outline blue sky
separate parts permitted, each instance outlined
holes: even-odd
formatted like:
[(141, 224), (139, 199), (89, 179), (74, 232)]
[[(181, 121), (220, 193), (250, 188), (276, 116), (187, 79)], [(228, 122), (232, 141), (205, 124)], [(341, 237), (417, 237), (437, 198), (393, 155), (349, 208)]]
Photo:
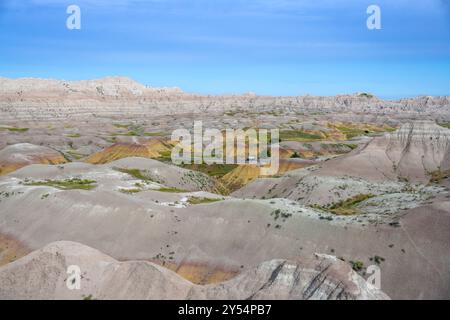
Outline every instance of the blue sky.
[[(450, 0), (349, 0), (343, 1), (319, 0), (141, 0), (0, 0), (0, 76), (56, 78), (69, 80), (97, 78), (110, 75), (127, 76), (150, 86), (177, 86), (186, 91), (211, 94), (252, 92), (274, 95), (332, 95), (341, 93), (370, 92), (384, 98), (395, 98), (419, 95), (450, 95)], [(371, 31), (366, 28), (366, 9), (371, 4), (378, 4), (382, 11), (382, 30)], [(66, 7), (72, 3), (81, 7), (82, 30), (71, 30), (66, 29)]]

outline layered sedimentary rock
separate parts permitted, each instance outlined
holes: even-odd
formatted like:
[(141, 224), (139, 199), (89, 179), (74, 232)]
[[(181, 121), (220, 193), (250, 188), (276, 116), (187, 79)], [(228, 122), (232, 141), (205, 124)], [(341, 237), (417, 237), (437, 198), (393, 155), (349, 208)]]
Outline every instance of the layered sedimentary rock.
[(346, 119), (347, 114), (353, 113), (353, 116), (373, 114), (415, 118), (448, 119), (450, 112), (450, 99), (446, 97), (423, 97), (394, 101), (385, 101), (366, 94), (342, 95), (331, 97), (299, 96), (285, 97), (258, 96), (252, 94), (212, 96), (185, 93), (176, 88), (151, 88), (124, 77), (110, 77), (96, 80), (82, 81), (70, 81), (35, 79), (14, 79), (0, 78), (0, 118), (6, 121), (28, 120), (87, 119), (91, 117), (115, 117), (130, 118), (151, 117), (156, 115), (181, 114), (186, 113), (225, 112), (231, 110), (235, 112), (267, 111), (279, 108), (296, 112), (320, 112), (336, 114), (341, 119)]
[[(0, 269), (0, 299), (82, 299), (87, 297), (98, 299), (272, 299), (388, 299), (388, 296), (368, 283), (345, 263), (332, 256), (316, 255), (305, 261), (273, 260), (261, 264), (224, 283), (201, 286), (192, 284), (166, 268), (148, 262), (140, 261), (120, 262), (92, 248), (73, 242), (55, 242), (20, 259)], [(68, 266), (79, 266), (83, 276), (80, 280), (80, 290), (69, 290), (67, 286), (67, 274)]]
[(398, 131), (373, 139), (365, 147), (347, 155), (324, 164), (320, 170), (320, 175), (341, 176), (345, 175), (377, 181), (394, 180), (405, 180), (411, 182), (428, 182), (432, 173), (439, 170), (444, 171), (449, 169), (450, 143), (450, 130), (442, 127), (431, 121), (415, 121), (404, 124)]
[(271, 197), (275, 196), (304, 201), (311, 203), (329, 203), (363, 193), (372, 194), (391, 192), (401, 192), (402, 187), (396, 183), (428, 183), (433, 176), (447, 172), (450, 168), (450, 130), (440, 126), (430, 121), (415, 121), (404, 124), (398, 131), (369, 140), (366, 145), (353, 151), (346, 155), (325, 162), (308, 170), (302, 170), (288, 173), (278, 180), (265, 179), (257, 180), (235, 193), (235, 196), (246, 197)]
[(404, 125), (395, 133), (390, 136), (390, 140), (386, 150), (386, 154), (392, 162), (397, 175), (413, 181), (422, 181), (427, 179), (432, 172), (450, 170), (450, 130), (429, 121), (416, 121)]
[[(229, 172), (221, 178), (221, 182), (230, 190), (236, 190), (246, 185), (252, 181), (260, 177), (260, 167), (255, 165), (240, 165)], [(309, 166), (314, 163), (310, 161), (301, 160), (297, 159), (279, 159), (279, 165), (277, 175), (281, 175), (289, 171)]]
[(6, 147), (0, 151), (0, 175), (6, 174), (28, 165), (33, 164), (60, 164), (68, 162), (60, 153), (52, 149), (46, 147), (38, 146), (26, 143), (22, 143)]
[(160, 139), (149, 139), (144, 141), (122, 142), (117, 143), (89, 156), (86, 160), (86, 162), (94, 164), (102, 164), (128, 157), (158, 158), (160, 157), (170, 155), (173, 144), (168, 141)]

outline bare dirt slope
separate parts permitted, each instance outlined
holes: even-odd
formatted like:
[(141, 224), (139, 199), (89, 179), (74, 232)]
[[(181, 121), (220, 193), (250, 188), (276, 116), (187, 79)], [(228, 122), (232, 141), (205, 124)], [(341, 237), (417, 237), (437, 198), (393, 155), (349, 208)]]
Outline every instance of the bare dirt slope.
[[(7, 266), (0, 268), (0, 299), (124, 299), (249, 299), (253, 300), (264, 299), (331, 299), (354, 300), (366, 299), (377, 300), (389, 297), (369, 284), (346, 264), (334, 257), (323, 255), (316, 255), (304, 261), (273, 260), (265, 262), (229, 281), (216, 285), (201, 286), (190, 283), (166, 268), (147, 262), (138, 261), (120, 262), (92, 248), (73, 242), (55, 242)], [(66, 285), (67, 271), (70, 265), (79, 265), (83, 276), (80, 290), (69, 290)]]
[[(268, 260), (309, 256), (316, 252), (332, 254), (347, 261), (361, 261), (365, 267), (374, 263), (374, 256), (381, 256), (382, 289), (393, 298), (440, 298), (449, 296), (450, 270), (449, 239), (450, 218), (448, 201), (420, 207), (412, 211), (405, 211), (403, 218), (399, 218), (398, 225), (374, 222), (368, 225), (359, 222), (359, 217), (330, 217), (331, 221), (321, 218), (330, 216), (293, 201), (284, 199), (262, 200), (228, 199), (207, 204), (190, 204), (186, 200), (191, 196), (211, 198), (215, 195), (195, 192), (185, 193), (157, 191), (159, 185), (134, 193), (124, 193), (117, 189), (133, 187), (136, 181), (126, 174), (105, 168), (92, 171), (95, 166), (84, 164), (70, 164), (61, 169), (49, 166), (30, 166), (0, 179), (0, 191), (10, 193), (1, 197), (0, 232), (18, 240), (35, 250), (55, 241), (64, 240), (77, 241), (96, 248), (119, 260), (151, 260), (177, 271), (184, 268), (184, 276), (195, 279), (199, 274), (188, 274), (199, 270), (189, 266), (198, 266), (203, 274), (220, 271), (235, 274), (254, 267)], [(91, 190), (63, 190), (49, 186), (27, 185), (26, 178), (30, 181), (44, 177), (55, 179), (72, 176), (97, 180), (97, 187)], [(157, 162), (149, 159), (139, 159), (144, 162)], [(138, 166), (136, 161), (132, 159), (132, 167)], [(420, 223), (421, 231), (416, 231)]]
[(341, 158), (330, 161), (322, 166), (320, 173), (322, 175), (341, 176), (345, 175), (380, 181), (401, 179), (413, 182), (428, 182), (432, 172), (439, 170), (449, 170), (447, 159), (450, 153), (450, 129), (444, 128), (430, 121), (414, 121), (403, 125), (400, 129), (393, 133), (387, 134), (382, 137), (375, 138), (364, 148)]

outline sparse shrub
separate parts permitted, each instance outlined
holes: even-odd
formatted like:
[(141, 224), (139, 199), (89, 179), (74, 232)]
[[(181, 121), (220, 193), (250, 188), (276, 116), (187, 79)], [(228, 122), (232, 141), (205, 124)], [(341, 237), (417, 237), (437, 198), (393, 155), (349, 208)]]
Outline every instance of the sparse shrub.
[(290, 158), (300, 158), (300, 156), (296, 150), (291, 156)]
[(361, 261), (350, 261), (351, 266), (354, 271), (358, 272), (362, 271), (364, 267), (364, 263)]
[(380, 256), (376, 255), (374, 257), (369, 259), (370, 261), (374, 261), (377, 265), (380, 265), (382, 261), (383, 262), (386, 261), (384, 260), (386, 259)]

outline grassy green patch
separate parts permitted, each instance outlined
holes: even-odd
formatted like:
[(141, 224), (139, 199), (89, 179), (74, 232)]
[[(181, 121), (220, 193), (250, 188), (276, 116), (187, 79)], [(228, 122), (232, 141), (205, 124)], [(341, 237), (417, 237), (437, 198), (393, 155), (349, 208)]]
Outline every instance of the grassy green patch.
[(343, 146), (350, 148), (352, 150), (356, 149), (358, 146), (357, 144), (340, 144)]
[(361, 93), (358, 95), (359, 97), (372, 98), (374, 97), (372, 94), (368, 93), (363, 92), (365, 93)]
[(360, 212), (359, 211), (355, 206), (363, 201), (374, 197), (374, 195), (370, 194), (361, 194), (354, 196), (345, 200), (343, 200), (332, 205), (328, 207), (328, 210), (333, 213), (339, 215), (352, 215), (357, 214)]
[(214, 203), (215, 202), (223, 200), (221, 199), (213, 198), (195, 197), (191, 197), (188, 199), (188, 203), (193, 205), (200, 204)]
[(364, 263), (361, 261), (350, 261), (351, 266), (354, 271), (358, 272), (362, 271), (364, 267)]
[(133, 131), (130, 131), (126, 133), (113, 133), (112, 136), (137, 136), (141, 135), (137, 132)]
[(142, 191), (143, 190), (138, 188), (134, 188), (132, 189), (119, 189), (120, 192), (127, 194), (133, 194), (138, 193)]
[(115, 123), (117, 124), (112, 124), (117, 128), (127, 128), (131, 125), (129, 124), (123, 124)]
[(160, 156), (156, 158), (155, 159), (161, 162), (168, 163), (172, 163), (171, 150), (167, 150), (165, 151), (159, 151)]
[(384, 131), (389, 132), (393, 132), (397, 130), (397, 128), (388, 126), (385, 126), (384, 129)]
[(5, 130), (7, 130), (11, 132), (20, 132), (18, 133), (25, 132), (26, 132), (30, 129), (28, 128), (23, 128), (7, 127), (1, 127), (0, 129)]
[(67, 154), (74, 158), (74, 159), (78, 160), (86, 156), (84, 154), (79, 153), (74, 150), (70, 150), (66, 152), (68, 153)]
[(81, 137), (81, 135), (77, 133), (78, 134), (71, 134), (67, 135), (67, 137), (72, 138), (77, 138)]
[(309, 141), (322, 140), (323, 138), (321, 135), (309, 133), (306, 132), (301, 130), (282, 130), (284, 131), (280, 131), (280, 140), (285, 141)]
[(137, 179), (142, 180), (146, 180), (144, 181), (150, 180), (152, 180), (145, 176), (144, 176), (141, 170), (132, 168), (120, 168), (114, 167), (113, 169), (120, 172), (128, 174)]
[(347, 138), (347, 139), (351, 139), (356, 137), (366, 135), (371, 133), (370, 130), (367, 130), (352, 126), (339, 125), (335, 127), (344, 134)]
[(450, 129), (450, 123), (439, 123), (440, 126)]
[(208, 176), (215, 177), (219, 178), (222, 177), (237, 167), (237, 165), (233, 164), (210, 164), (212, 165), (204, 164), (184, 164), (186, 165), (181, 165), (183, 168), (201, 172), (207, 174)]
[(329, 124), (329, 127), (333, 128), (339, 131), (346, 136), (347, 139), (351, 139), (359, 136), (370, 135), (377, 133), (388, 132), (392, 132), (396, 130), (396, 128), (387, 125), (379, 126), (367, 124), (351, 123), (344, 123), (342, 124)]
[(162, 132), (146, 132), (142, 135), (152, 137), (163, 137), (167, 135), (166, 133)]
[(95, 180), (82, 179), (76, 178), (70, 178), (72, 179), (59, 180), (55, 180), (35, 181), (23, 183), (26, 185), (31, 186), (49, 186), (64, 190), (80, 189), (83, 190), (90, 190), (96, 187)]

